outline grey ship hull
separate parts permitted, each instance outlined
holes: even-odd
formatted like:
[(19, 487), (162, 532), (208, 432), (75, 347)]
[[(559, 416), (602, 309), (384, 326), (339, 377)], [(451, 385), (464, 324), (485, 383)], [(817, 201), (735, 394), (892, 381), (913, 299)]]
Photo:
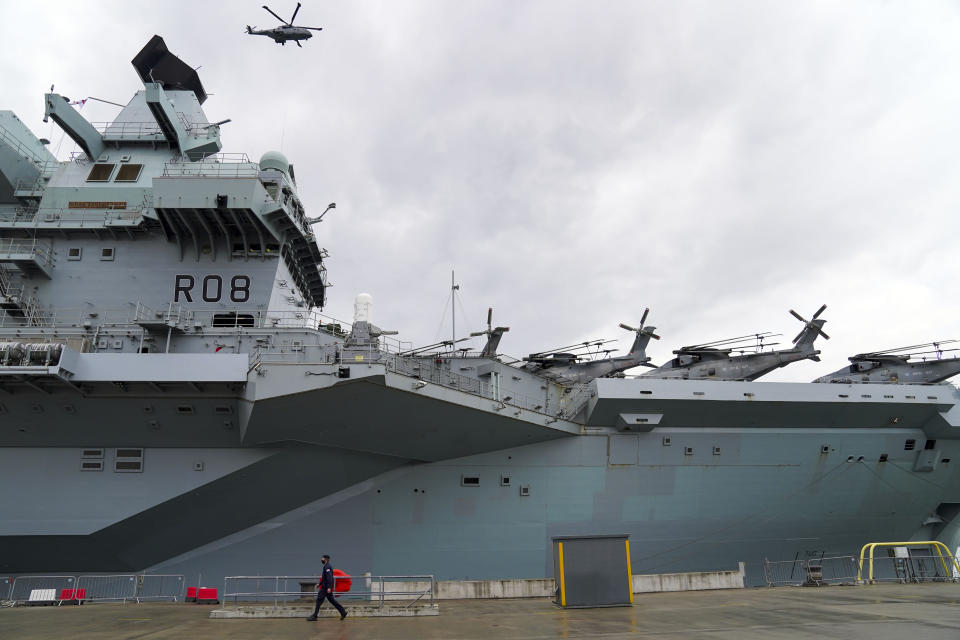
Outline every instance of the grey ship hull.
[[(954, 470), (957, 391), (951, 386), (837, 385), (676, 381), (595, 380), (583, 424), (554, 420), (508, 405), (510, 415), (474, 395), (441, 385), (413, 389), (411, 378), (380, 365), (354, 366), (349, 380), (315, 374), (337, 365), (274, 363), (264, 377), (252, 372), (244, 392), (237, 392), (234, 429), (196, 414), (212, 413), (194, 396), (195, 415), (170, 417), (189, 395), (132, 399), (133, 406), (149, 402), (166, 426), (135, 439), (146, 446), (142, 474), (92, 474), (79, 471), (76, 448), (37, 447), (46, 436), (29, 424), (18, 446), (1, 449), (6, 485), (19, 488), (4, 495), (1, 572), (154, 570), (205, 576), (214, 582), (229, 574), (298, 574), (316, 570), (318, 553), (332, 553), (343, 568), (380, 574), (432, 573), (443, 579), (537, 578), (551, 575), (549, 538), (553, 535), (627, 533), (632, 537), (634, 573), (724, 569), (746, 560), (750, 583), (762, 581), (760, 559), (852, 552), (871, 540), (939, 538), (957, 546), (957, 522), (941, 517), (960, 501), (960, 479)], [(113, 416), (77, 435), (67, 421), (45, 427), (58, 445), (129, 445), (128, 425), (142, 417), (120, 413), (111, 398)], [(932, 471), (917, 471), (918, 459), (937, 453)], [(462, 486), (462, 476), (478, 476), (480, 486)], [(207, 432), (209, 440), (197, 447), (198, 435)], [(75, 415), (90, 413), (78, 404)]]

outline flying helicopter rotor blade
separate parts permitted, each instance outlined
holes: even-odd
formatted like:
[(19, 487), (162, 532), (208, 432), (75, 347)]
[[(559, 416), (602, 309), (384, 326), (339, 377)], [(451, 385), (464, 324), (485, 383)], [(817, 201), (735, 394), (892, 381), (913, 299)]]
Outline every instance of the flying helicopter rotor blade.
[(649, 308), (646, 308), (642, 315), (640, 322), (640, 327), (644, 327), (643, 326), (647, 317), (649, 313)]
[(484, 331), (481, 331), (477, 332), (472, 332), (469, 334), (471, 337), (475, 337), (484, 335), (488, 332)]
[(803, 317), (794, 310), (790, 309), (789, 311), (794, 317), (800, 321), (805, 323), (806, 324), (807, 322)]
[(298, 13), (301, 7), (301, 3), (299, 1), (288, 24), (293, 24)]
[(831, 337), (821, 330), (819, 330), (819, 333), (824, 339), (829, 340), (830, 338)]
[(795, 344), (797, 343), (804, 334), (806, 332), (806, 328), (805, 328), (791, 341)]
[(298, 28), (311, 30), (315, 30), (320, 31), (324, 29), (322, 28), (314, 27), (298, 26), (296, 27)]
[(824, 303), (812, 317), (811, 320), (816, 319), (820, 316), (823, 311), (828, 307)]
[(488, 310), (487, 323), (489, 327), (492, 323), (492, 308), (491, 306)]
[(662, 339), (661, 338), (660, 336), (651, 332), (651, 333), (646, 334), (648, 335), (652, 338), (658, 340)]
[(285, 24), (289, 24), (286, 21), (274, 12), (267, 6), (263, 4), (262, 8), (264, 9), (280, 21)]
[[(637, 328), (632, 327), (621, 322), (618, 326), (628, 331), (635, 332), (640, 330)], [(641, 325), (642, 327), (642, 322)]]

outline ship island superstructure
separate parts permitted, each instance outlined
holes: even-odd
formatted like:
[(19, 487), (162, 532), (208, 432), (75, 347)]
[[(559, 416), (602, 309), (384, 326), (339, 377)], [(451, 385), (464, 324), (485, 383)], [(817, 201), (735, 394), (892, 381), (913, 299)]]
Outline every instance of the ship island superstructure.
[[(209, 576), (299, 573), (316, 568), (318, 544), (337, 553), (338, 566), (381, 574), (433, 574), (443, 578), (531, 578), (551, 576), (551, 535), (631, 534), (634, 573), (729, 568), (744, 559), (756, 583), (760, 557), (850, 551), (870, 539), (942, 539), (954, 549), (960, 540), (959, 396), (952, 385), (763, 383), (743, 380), (561, 376), (499, 358), (494, 344), (480, 352), (404, 348), (363, 310), (351, 325), (321, 316), (327, 288), (325, 257), (299, 195), (293, 164), (275, 151), (257, 160), (221, 152), (220, 123), (210, 123), (201, 108), (207, 96), (197, 74), (154, 37), (132, 61), (144, 86), (109, 124), (90, 124), (58, 93), (45, 95), (45, 111), (83, 152), (59, 162), (14, 114), (0, 111), (0, 475), (7, 489), (0, 501), (0, 572), (160, 570)], [(650, 340), (640, 326), (634, 348)]]

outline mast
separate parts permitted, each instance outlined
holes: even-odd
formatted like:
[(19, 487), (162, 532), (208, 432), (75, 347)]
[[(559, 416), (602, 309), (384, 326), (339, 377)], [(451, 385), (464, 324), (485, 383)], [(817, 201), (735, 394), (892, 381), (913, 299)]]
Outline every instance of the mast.
[[(452, 269), (451, 274), (451, 303), (452, 325), (452, 341), (454, 345), (456, 341), (455, 312), (456, 304), (456, 291), (459, 290), (459, 285), (455, 284), (455, 273)], [(453, 349), (452, 345), (450, 349)]]

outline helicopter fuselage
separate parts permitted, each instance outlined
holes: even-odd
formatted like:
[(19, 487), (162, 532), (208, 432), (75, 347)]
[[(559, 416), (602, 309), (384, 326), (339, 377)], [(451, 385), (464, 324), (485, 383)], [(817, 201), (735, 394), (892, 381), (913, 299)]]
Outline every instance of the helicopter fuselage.
[(261, 30), (252, 29), (247, 32), (251, 35), (261, 35), (269, 37), (279, 44), (284, 44), (288, 41), (297, 41), (311, 39), (313, 35), (310, 30), (298, 27), (281, 26), (273, 29)]

